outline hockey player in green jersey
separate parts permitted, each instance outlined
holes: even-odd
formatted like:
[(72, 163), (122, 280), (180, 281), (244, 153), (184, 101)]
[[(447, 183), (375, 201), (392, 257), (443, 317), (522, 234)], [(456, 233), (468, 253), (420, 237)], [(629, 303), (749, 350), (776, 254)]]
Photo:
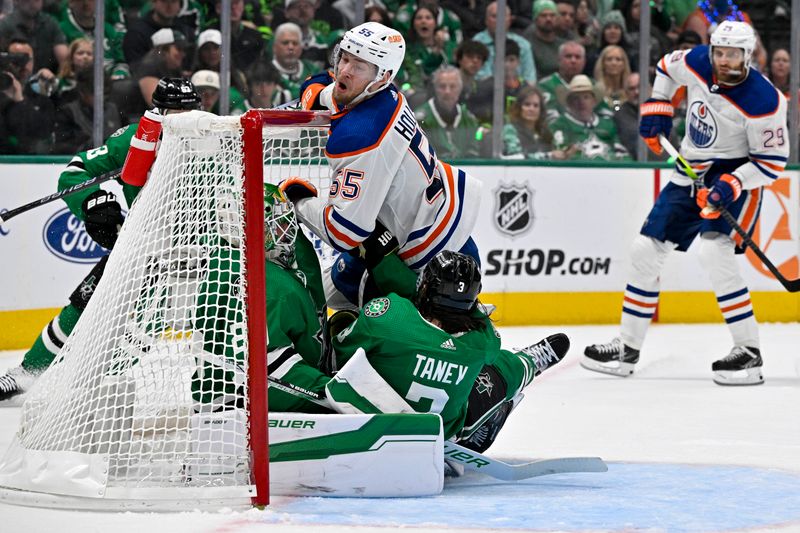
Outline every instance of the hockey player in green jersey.
[[(570, 346), (566, 335), (556, 334), (517, 352), (500, 349), (500, 335), (476, 301), (481, 285), (479, 268), (473, 259), (461, 253), (443, 251), (436, 255), (421, 273), (412, 300), (393, 293), (370, 301), (361, 311), (356, 320), (332, 337), (332, 347), (340, 367), (335, 377), (329, 380), (299, 359), (270, 360), (270, 375), (301, 389), (327, 396), (330, 403), (340, 412), (387, 412), (385, 405), (397, 406), (398, 402), (384, 400), (398, 396), (415, 412), (436, 412), (442, 416), (445, 438), (457, 438), (474, 449), (485, 450), (493, 441), (520, 392), (537, 375), (563, 358)], [(407, 268), (395, 254), (390, 254), (380, 262), (398, 263), (387, 267), (386, 273), (398, 267)], [(277, 411), (270, 386), (270, 408)]]
[[(46, 326), (24, 357), (21, 366), (10, 368), (6, 375), (0, 377), (0, 402), (10, 399), (28, 390), (40, 373), (48, 367), (68, 338), (92, 295), (105, 267), (108, 256), (104, 256), (70, 296), (68, 305)], [(104, 191), (98, 186), (94, 186), (63, 198), (71, 212), (80, 220), (84, 222), (86, 231), (95, 242), (106, 249), (112, 249), (124, 219), (121, 207), (113, 193)], [(107, 139), (104, 145), (77, 154), (60, 175), (58, 185), (60, 191), (111, 171), (121, 169), (126, 160), (132, 139), (138, 128), (138, 123), (133, 123), (118, 130)], [(193, 86), (189, 81), (178, 78), (162, 78), (153, 94), (153, 103), (163, 114), (197, 109), (200, 100)], [(120, 181), (127, 205), (130, 206), (141, 188)]]
[[(324, 387), (329, 378), (317, 369), (322, 350), (321, 327), (326, 309), (320, 268), (316, 252), (307, 238), (299, 231), (292, 204), (286, 202), (280, 190), (274, 185), (264, 184), (266, 271), (267, 280), (266, 299), (268, 338), (268, 372), (282, 378), (281, 367), (294, 368), (292, 379), (312, 388)], [(236, 343), (237, 325), (245, 323), (244, 302), (239, 298), (241, 283), (241, 251), (238, 238), (225, 231), (221, 231), (221, 241), (209, 259), (209, 276), (200, 286), (192, 334), (202, 337), (203, 351), (199, 358), (203, 360), (199, 374), (191, 381), (195, 401), (215, 409), (243, 395), (236, 395), (237, 372), (230, 362), (241, 368), (246, 356), (242, 343)], [(301, 398), (270, 387), (269, 392), (270, 411), (329, 412), (325, 408)], [(216, 210), (220, 219), (227, 217), (224, 199)], [(219, 383), (227, 383), (225, 390), (220, 390)]]
[[(500, 336), (477, 299), (481, 286), (480, 270), (473, 258), (456, 252), (442, 251), (433, 258), (419, 276), (413, 296), (410, 300), (395, 293), (369, 301), (353, 324), (333, 338), (333, 345), (338, 361), (344, 363), (362, 348), (366, 353), (366, 359), (377, 372), (416, 412), (437, 412), (442, 416), (445, 438), (457, 437), (466, 446), (483, 451), (491, 444), (510, 410), (514, 399), (537, 375), (563, 358), (570, 345), (565, 334), (555, 334), (527, 348), (517, 351), (502, 350), (500, 346)], [(393, 253), (381, 258), (377, 267), (387, 274), (392, 270), (402, 272), (403, 264)], [(378, 273), (377, 283), (390, 284), (402, 291), (406, 290), (394, 276), (384, 278)], [(337, 377), (327, 385), (328, 397), (337, 397), (341, 383)], [(486, 428), (486, 422), (498, 416), (504, 415)], [(479, 439), (476, 434), (482, 426), (484, 430)]]

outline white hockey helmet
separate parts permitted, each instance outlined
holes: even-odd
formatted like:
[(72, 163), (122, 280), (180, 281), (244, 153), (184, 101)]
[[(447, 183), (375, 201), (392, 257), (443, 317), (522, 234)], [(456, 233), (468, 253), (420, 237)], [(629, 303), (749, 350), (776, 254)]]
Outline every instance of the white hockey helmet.
[[(405, 40), (400, 32), (376, 22), (366, 22), (347, 31), (334, 52), (334, 74), (338, 76), (338, 65), (342, 52), (347, 52), (378, 67), (376, 78), (365, 88), (365, 93), (369, 94), (369, 90), (375, 83), (379, 82), (386, 72), (391, 72), (387, 85), (392, 82), (397, 74), (404, 60), (406, 48)], [(362, 94), (358, 97), (359, 101), (366, 94)]]
[(713, 61), (713, 50), (715, 46), (726, 47), (730, 47), (742, 49), (744, 54), (745, 74), (750, 66), (751, 59), (757, 43), (756, 35), (752, 27), (748, 23), (737, 21), (726, 20), (721, 22), (715, 31), (711, 34), (709, 52)]

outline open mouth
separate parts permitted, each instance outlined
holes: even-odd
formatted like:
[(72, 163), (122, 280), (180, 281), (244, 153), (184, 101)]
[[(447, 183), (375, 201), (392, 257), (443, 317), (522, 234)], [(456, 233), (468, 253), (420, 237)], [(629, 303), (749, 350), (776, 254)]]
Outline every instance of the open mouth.
[(337, 81), (337, 85), (336, 86), (339, 91), (346, 91), (347, 89), (347, 85), (344, 83), (340, 81)]

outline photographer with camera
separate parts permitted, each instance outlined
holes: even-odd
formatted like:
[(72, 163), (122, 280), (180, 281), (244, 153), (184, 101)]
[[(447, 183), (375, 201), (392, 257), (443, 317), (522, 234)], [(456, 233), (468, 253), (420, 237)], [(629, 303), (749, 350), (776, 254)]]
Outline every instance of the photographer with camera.
[(0, 152), (16, 154), (33, 154), (48, 153), (52, 140), (53, 126), (55, 119), (55, 105), (51, 98), (55, 93), (58, 81), (53, 72), (46, 68), (39, 69), (34, 75), (34, 51), (30, 43), (23, 39), (13, 39), (9, 45), (5, 57), (5, 61), (0, 62), (5, 77), (1, 83), (9, 89), (16, 87), (15, 82), (21, 87), (11, 95), (12, 102), (6, 104), (0, 119), (4, 124), (3, 139), (0, 143)]

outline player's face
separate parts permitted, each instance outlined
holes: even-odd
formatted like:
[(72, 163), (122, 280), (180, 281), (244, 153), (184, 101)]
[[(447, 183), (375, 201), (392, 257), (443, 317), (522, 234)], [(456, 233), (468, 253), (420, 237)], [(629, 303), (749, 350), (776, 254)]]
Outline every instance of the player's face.
[(745, 72), (744, 57), (744, 53), (742, 49), (733, 47), (714, 46), (712, 49), (712, 63), (714, 74), (718, 81), (725, 83), (735, 83), (743, 79)]
[(364, 91), (367, 86), (374, 80), (377, 73), (377, 67), (347, 52), (343, 52), (339, 60), (337, 78), (334, 86), (333, 97), (337, 104), (341, 106), (349, 104)]
[(541, 114), (541, 103), (539, 95), (534, 93), (528, 96), (521, 105), (520, 115), (523, 120), (530, 123), (535, 123), (539, 118)]

